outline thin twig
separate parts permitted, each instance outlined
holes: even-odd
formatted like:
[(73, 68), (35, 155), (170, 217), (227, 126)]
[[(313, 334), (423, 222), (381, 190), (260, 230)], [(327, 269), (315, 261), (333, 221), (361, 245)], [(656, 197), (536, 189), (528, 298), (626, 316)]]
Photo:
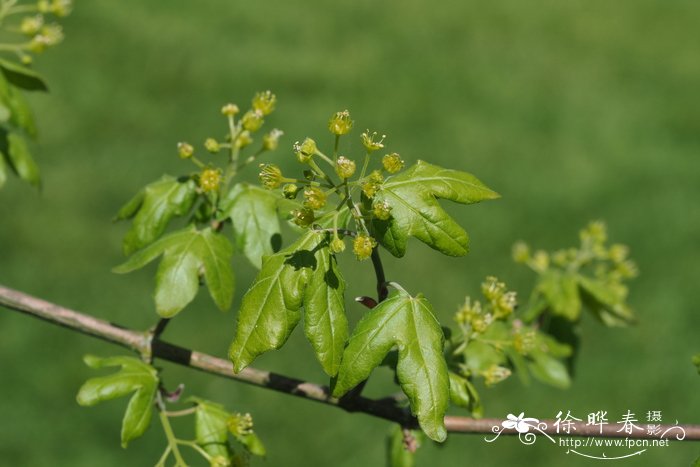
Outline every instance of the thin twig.
[[(0, 285), (0, 305), (12, 310), (19, 311), (68, 328), (121, 346), (136, 352), (143, 357), (151, 356), (193, 368), (208, 373), (344, 409), (349, 412), (361, 413), (395, 422), (406, 428), (417, 427), (417, 423), (404, 405), (402, 396), (375, 400), (361, 396), (345, 402), (332, 397), (328, 387), (249, 367), (234, 375), (230, 361), (188, 349), (156, 339), (151, 342), (151, 333), (123, 328), (103, 320), (80, 313)], [(583, 422), (573, 422), (570, 433), (558, 432), (553, 420), (542, 420), (547, 426), (543, 431), (551, 436), (614, 437), (634, 439), (659, 438), (643, 430), (635, 430), (631, 433), (624, 432), (624, 424), (612, 423), (603, 426), (602, 433), (599, 426), (587, 425)], [(494, 434), (494, 428), (501, 428), (502, 419), (475, 419), (466, 417), (446, 416), (445, 421), (448, 432)], [(700, 440), (700, 425), (658, 425), (661, 432), (669, 431), (668, 438), (674, 440), (682, 427), (685, 433), (684, 440)], [(502, 434), (519, 434), (514, 430), (503, 430)]]

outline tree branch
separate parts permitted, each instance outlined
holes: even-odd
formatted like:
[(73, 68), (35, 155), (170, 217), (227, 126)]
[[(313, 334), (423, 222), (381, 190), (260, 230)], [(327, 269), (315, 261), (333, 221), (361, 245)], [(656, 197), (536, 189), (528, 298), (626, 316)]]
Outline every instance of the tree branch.
[[(249, 367), (234, 375), (229, 361), (162, 341), (152, 332), (134, 331), (60, 306), (0, 285), (0, 305), (118, 345), (138, 353), (145, 359), (158, 358), (189, 367), (211, 374), (341, 408), (349, 412), (363, 413), (397, 423), (405, 427), (417, 427), (416, 421), (407, 409), (401, 405), (401, 397), (390, 397), (377, 400), (361, 397), (346, 401), (331, 397), (328, 387)], [(573, 423), (570, 433), (558, 433), (553, 420), (542, 420), (548, 427), (542, 431), (552, 436), (590, 436), (638, 439), (659, 438), (642, 430), (626, 433), (622, 424), (611, 423), (603, 426), (602, 433), (599, 426), (589, 426), (582, 422)], [(495, 428), (501, 428), (501, 419), (474, 419), (466, 417), (446, 416), (444, 421), (449, 432), (493, 434)], [(685, 431), (685, 440), (700, 440), (700, 425), (663, 425), (659, 425), (661, 432), (669, 430), (668, 439), (677, 439), (678, 426)], [(517, 434), (516, 430), (503, 430), (501, 434)]]

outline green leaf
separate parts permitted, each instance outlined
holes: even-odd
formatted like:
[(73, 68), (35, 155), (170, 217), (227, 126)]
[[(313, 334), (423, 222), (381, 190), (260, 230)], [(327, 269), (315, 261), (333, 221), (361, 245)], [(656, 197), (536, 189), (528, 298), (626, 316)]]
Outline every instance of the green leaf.
[[(402, 428), (398, 425), (394, 425), (392, 428), (390, 433), (387, 437), (387, 441), (386, 445), (387, 451), (387, 467), (411, 467), (415, 466), (415, 453), (409, 451), (404, 444), (404, 436)], [(420, 432), (411, 431), (412, 435), (416, 436)]]
[(40, 175), (38, 166), (31, 155), (23, 137), (16, 133), (8, 133), (0, 132), (0, 153), (4, 154), (19, 177), (36, 187), (40, 186)]
[(295, 243), (283, 251), (264, 258), (262, 268), (254, 283), (243, 298), (238, 317), (238, 324), (235, 338), (230, 348), (229, 355), (234, 364), (234, 372), (239, 372), (262, 353), (281, 348), (301, 318), (302, 305), (306, 314), (305, 331), (325, 371), (332, 376), (337, 373), (344, 343), (348, 333), (343, 300), (344, 282), (328, 246), (328, 233), (309, 231)]
[(340, 397), (369, 377), (373, 369), (378, 366), (393, 347), (398, 347), (397, 377), (400, 385), (408, 397), (411, 408), (424, 432), (435, 441), (444, 441), (447, 433), (444, 424), (444, 417), (449, 401), (449, 379), (447, 367), (443, 354), (443, 333), (430, 304), (422, 295), (412, 297), (404, 293), (399, 293), (379, 304), (365, 315), (358, 324), (346, 347), (333, 393), (334, 397)]
[(468, 234), (439, 206), (438, 199), (447, 199), (463, 204), (471, 204), (485, 200), (499, 198), (498, 194), (488, 188), (471, 174), (443, 168), (419, 161), (416, 165), (397, 175), (388, 178), (375, 196), (377, 202), (387, 202), (391, 207), (391, 219), (384, 221), (375, 219), (373, 223), (378, 241), (395, 256), (401, 257), (405, 254), (408, 237), (412, 236), (425, 243), (432, 248), (451, 256), (462, 256), (468, 253)]
[(608, 326), (626, 326), (635, 322), (635, 315), (626, 303), (626, 300), (628, 291), (625, 285), (618, 283), (611, 283), (596, 279), (591, 279), (584, 276), (579, 276), (579, 281), (584, 301), (598, 319)]
[(154, 368), (138, 359), (130, 357), (119, 357), (103, 358), (87, 355), (83, 359), (89, 367), (96, 369), (107, 367), (121, 367), (119, 371), (111, 375), (91, 379), (84, 383), (78, 392), (77, 401), (81, 406), (92, 406), (101, 402), (125, 396), (133, 392), (123, 419), (121, 433), (121, 442), (123, 447), (127, 446), (128, 442), (141, 436), (149, 426), (151, 419), (153, 404), (159, 380), (157, 372)]
[(32, 111), (22, 94), (15, 87), (8, 83), (6, 79), (0, 73), (0, 102), (7, 115), (3, 114), (2, 118), (0, 118), (3, 122), (8, 122), (18, 128), (26, 132), (26, 134), (32, 137), (36, 137), (36, 127)]
[(476, 389), (467, 378), (465, 378), (458, 374), (451, 371), (449, 372), (450, 388), (450, 398), (453, 404), (466, 409), (470, 411), (475, 418), (480, 418), (483, 414), (483, 408), (481, 404), (480, 398)]
[(537, 289), (547, 300), (554, 314), (562, 316), (571, 321), (575, 321), (580, 317), (581, 309), (581, 303), (578, 286), (578, 275), (570, 273), (563, 273), (556, 270), (549, 270), (543, 273), (537, 285)]
[(232, 453), (228, 443), (228, 430), (227, 421), (230, 415), (221, 405), (212, 402), (197, 398), (190, 398), (190, 400), (196, 403), (195, 420), (195, 437), (196, 443), (202, 447), (208, 454), (214, 457), (221, 456), (226, 459), (230, 459)]
[(317, 264), (309, 280), (303, 299), (305, 333), (314, 350), (316, 355), (324, 370), (330, 376), (335, 376), (338, 372), (343, 354), (343, 350), (348, 337), (348, 324), (345, 312), (344, 300), (345, 282), (339, 270), (335, 256), (331, 255), (329, 247), (319, 248), (316, 254)]
[(171, 233), (132, 255), (125, 263), (113, 269), (118, 273), (126, 273), (141, 268), (163, 254), (156, 276), (155, 302), (158, 315), (169, 318), (175, 315), (194, 299), (199, 288), (199, 279), (202, 272), (211, 296), (218, 307), (223, 311), (229, 308), (233, 299), (234, 279), (231, 263), (234, 248), (226, 237), (207, 228), (200, 231), (193, 226)]
[(191, 209), (197, 196), (195, 182), (190, 179), (179, 179), (166, 175), (159, 180), (148, 185), (123, 206), (115, 218), (119, 220), (133, 218), (133, 224), (125, 236), (123, 243), (124, 253), (128, 255), (152, 243), (160, 237), (173, 217), (187, 215)]
[(692, 466), (693, 467), (700, 467), (700, 455), (695, 461)]
[(235, 185), (221, 205), (222, 213), (221, 219), (231, 218), (237, 248), (243, 252), (252, 264), (260, 270), (262, 263), (262, 258), (279, 250), (281, 241), (280, 232), (280, 225), (277, 215), (277, 201), (279, 197), (273, 192), (245, 183), (240, 183)]
[(529, 356), (532, 360), (528, 364), (531, 372), (534, 377), (544, 383), (561, 389), (565, 389), (569, 387), (571, 383), (570, 377), (566, 367), (562, 362), (542, 351), (536, 350), (531, 352)]
[(36, 90), (41, 91), (48, 91), (48, 88), (43, 78), (33, 70), (15, 62), (0, 58), (0, 70), (6, 79), (13, 85), (26, 90), (32, 91)]

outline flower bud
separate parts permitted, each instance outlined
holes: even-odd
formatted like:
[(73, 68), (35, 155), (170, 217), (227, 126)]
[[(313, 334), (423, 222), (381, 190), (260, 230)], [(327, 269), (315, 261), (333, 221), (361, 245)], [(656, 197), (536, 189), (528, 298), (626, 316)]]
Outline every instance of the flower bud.
[(512, 251), (512, 255), (513, 259), (516, 263), (526, 263), (530, 258), (530, 248), (525, 242), (519, 241), (513, 245)]
[(281, 185), (283, 177), (281, 171), (279, 167), (273, 164), (260, 164), (261, 172), (260, 170), (259, 177), (261, 182), (264, 187), (268, 189), (273, 189), (277, 188)]
[(204, 169), (201, 173), (199, 179), (199, 185), (201, 189), (205, 192), (210, 192), (218, 190), (221, 180), (221, 172), (217, 169)]
[(363, 144), (368, 152), (373, 152), (380, 149), (384, 148), (383, 141), (386, 135), (382, 135), (380, 140), (375, 139), (379, 137), (376, 131), (371, 133), (367, 130), (361, 134), (361, 139)]
[(485, 379), (485, 383), (488, 387), (496, 384), (508, 378), (512, 373), (510, 369), (494, 364), (481, 374)]
[(344, 242), (340, 237), (334, 236), (334, 237), (330, 244), (331, 251), (334, 253), (341, 253), (345, 250), (346, 246)]
[(49, 8), (50, 13), (58, 17), (64, 17), (69, 15), (72, 9), (72, 0), (53, 0)]
[(218, 153), (220, 150), (220, 146), (218, 142), (215, 139), (211, 138), (207, 138), (204, 143), (204, 146), (207, 151), (213, 154)]
[(338, 176), (342, 179), (346, 179), (351, 178), (354, 174), (356, 170), (356, 165), (354, 161), (343, 156), (340, 156), (336, 161), (335, 170)]
[(299, 210), (295, 210), (291, 212), (293, 218), (293, 222), (297, 225), (301, 227), (306, 227), (310, 225), (314, 222), (315, 218), (314, 211), (308, 208), (303, 208)]
[(178, 154), (181, 159), (187, 159), (192, 157), (194, 153), (194, 149), (193, 146), (185, 142), (179, 142), (177, 145)]
[(387, 201), (382, 201), (380, 202), (375, 202), (373, 205), (373, 214), (376, 219), (383, 220), (388, 220), (391, 216), (391, 210), (392, 208)]
[(350, 117), (350, 114), (348, 110), (343, 110), (345, 111), (337, 112), (330, 118), (328, 126), (329, 130), (332, 134), (339, 135), (344, 135), (350, 132), (353, 126), (353, 122)]
[(371, 255), (374, 248), (377, 244), (374, 238), (368, 236), (363, 234), (360, 234), (354, 239), (353, 244), (353, 251), (357, 259), (361, 261), (368, 259)]
[(317, 152), (317, 148), (316, 144), (314, 140), (310, 138), (306, 138), (301, 144), (297, 141), (293, 146), (294, 151), (296, 155), (298, 161), (302, 163), (308, 163), (311, 159), (313, 155)]
[(327, 195), (318, 187), (311, 186), (304, 190), (304, 206), (316, 210), (323, 208), (326, 204)]
[(23, 18), (20, 27), (22, 33), (28, 36), (32, 36), (36, 34), (40, 31), (44, 24), (44, 19), (42, 15), (36, 15)]
[(234, 143), (235, 147), (241, 149), (248, 146), (252, 144), (253, 140), (249, 131), (245, 130), (239, 133)]
[(241, 120), (244, 129), (249, 131), (254, 132), (260, 129), (264, 123), (263, 116), (262, 112), (258, 110), (250, 110), (244, 114)]
[(283, 135), (283, 131), (276, 129), (272, 129), (268, 134), (264, 135), (262, 140), (263, 142), (263, 148), (266, 150), (276, 150), (279, 142), (279, 138)]
[(393, 153), (391, 154), (386, 154), (382, 159), (382, 164), (385, 170), (391, 174), (393, 174), (401, 170), (404, 166), (404, 162), (398, 153)]
[(295, 199), (299, 191), (299, 187), (297, 185), (293, 184), (286, 184), (283, 188), (283, 194), (286, 199), (290, 199), (291, 200)]
[(276, 97), (271, 91), (267, 90), (267, 91), (257, 93), (254, 97), (252, 101), (252, 108), (262, 113), (262, 115), (268, 115), (273, 112), (275, 107), (276, 101)]
[(222, 107), (221, 112), (224, 116), (231, 117), (232, 117), (239, 113), (239, 108), (236, 104), (230, 103), (228, 103)]

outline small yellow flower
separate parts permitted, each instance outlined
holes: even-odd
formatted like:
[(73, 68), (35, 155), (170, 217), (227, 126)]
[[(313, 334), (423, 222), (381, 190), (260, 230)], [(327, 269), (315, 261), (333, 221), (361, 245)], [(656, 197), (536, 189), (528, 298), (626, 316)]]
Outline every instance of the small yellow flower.
[(380, 220), (388, 220), (391, 216), (391, 212), (392, 208), (387, 201), (382, 201), (380, 202), (375, 202), (373, 205), (373, 211), (374, 217)]
[(220, 150), (220, 146), (218, 142), (213, 138), (207, 138), (204, 143), (204, 146), (207, 151), (214, 154), (219, 152)]
[(377, 243), (374, 238), (363, 234), (360, 234), (354, 239), (353, 244), (353, 251), (357, 259), (361, 261), (368, 259), (371, 255), (374, 248), (376, 247)]
[(263, 117), (263, 113), (259, 110), (255, 109), (249, 111), (244, 114), (241, 120), (244, 129), (249, 131), (254, 132), (260, 129), (264, 122)]
[(371, 133), (367, 130), (361, 134), (361, 139), (363, 144), (368, 152), (373, 152), (377, 150), (382, 149), (384, 146), (383, 142), (386, 136), (387, 135), (382, 135), (380, 140), (374, 140), (379, 137), (376, 131)]
[(327, 195), (319, 188), (314, 186), (310, 186), (304, 190), (304, 206), (314, 210), (322, 209), (326, 204)]
[(513, 245), (512, 251), (512, 255), (513, 259), (516, 263), (525, 263), (529, 261), (530, 257), (530, 248), (525, 242), (519, 241)]
[(404, 162), (398, 153), (393, 153), (391, 154), (387, 154), (383, 156), (382, 163), (385, 170), (391, 174), (393, 174), (401, 170), (404, 166)]
[(311, 160), (313, 156), (317, 151), (317, 146), (314, 140), (310, 138), (306, 138), (302, 143), (297, 142), (293, 145), (293, 149), (296, 155), (298, 161), (302, 163), (307, 163)]
[(221, 180), (221, 172), (217, 169), (206, 169), (201, 172), (199, 179), (199, 185), (201, 189), (205, 192), (210, 192), (218, 190)]
[(353, 126), (353, 122), (350, 117), (350, 114), (348, 110), (343, 110), (345, 111), (337, 112), (330, 118), (328, 126), (329, 130), (332, 134), (339, 135), (344, 135), (350, 132)]
[(378, 170), (374, 170), (367, 178), (365, 182), (363, 182), (361, 187), (364, 194), (369, 198), (373, 198), (376, 193), (380, 189), (383, 182), (383, 177)]
[(228, 103), (222, 107), (221, 112), (224, 116), (230, 117), (234, 116), (240, 112), (239, 108), (236, 104), (230, 103)]
[(341, 156), (336, 160), (335, 169), (338, 176), (342, 179), (346, 179), (351, 178), (354, 174), (356, 170), (356, 165), (354, 161), (343, 156)]
[(279, 142), (279, 138), (283, 135), (283, 131), (277, 129), (273, 129), (267, 134), (263, 136), (263, 148), (266, 150), (276, 150), (278, 146)]
[(299, 187), (297, 185), (293, 184), (286, 184), (283, 188), (283, 194), (286, 199), (295, 199), (299, 191)]
[(341, 253), (345, 250), (346, 246), (343, 240), (336, 236), (334, 236), (334, 237), (330, 244), (330, 247), (334, 254), (335, 253)]
[(273, 164), (260, 164), (260, 170), (259, 177), (262, 184), (265, 188), (269, 189), (273, 189), (277, 188), (281, 185), (283, 177), (281, 171), (279, 167)]
[(179, 142), (177, 145), (178, 154), (180, 158), (185, 159), (187, 159), (193, 156), (194, 152), (194, 150), (193, 146), (188, 143), (184, 142)]
[(233, 413), (227, 420), (227, 427), (230, 432), (235, 436), (248, 435), (252, 433), (253, 426), (253, 422), (252, 417), (249, 413), (242, 414), (238, 413)]
[(252, 101), (252, 107), (256, 110), (260, 111), (264, 115), (268, 115), (274, 111), (276, 102), (276, 97), (271, 91), (267, 90), (267, 91), (257, 93), (254, 97)]
[(28, 36), (32, 36), (36, 34), (40, 31), (44, 24), (44, 19), (42, 15), (36, 15), (23, 18), (20, 27), (22, 33)]
[(237, 137), (234, 144), (237, 148), (241, 149), (248, 146), (252, 144), (253, 140), (249, 131), (245, 130), (240, 132)]

